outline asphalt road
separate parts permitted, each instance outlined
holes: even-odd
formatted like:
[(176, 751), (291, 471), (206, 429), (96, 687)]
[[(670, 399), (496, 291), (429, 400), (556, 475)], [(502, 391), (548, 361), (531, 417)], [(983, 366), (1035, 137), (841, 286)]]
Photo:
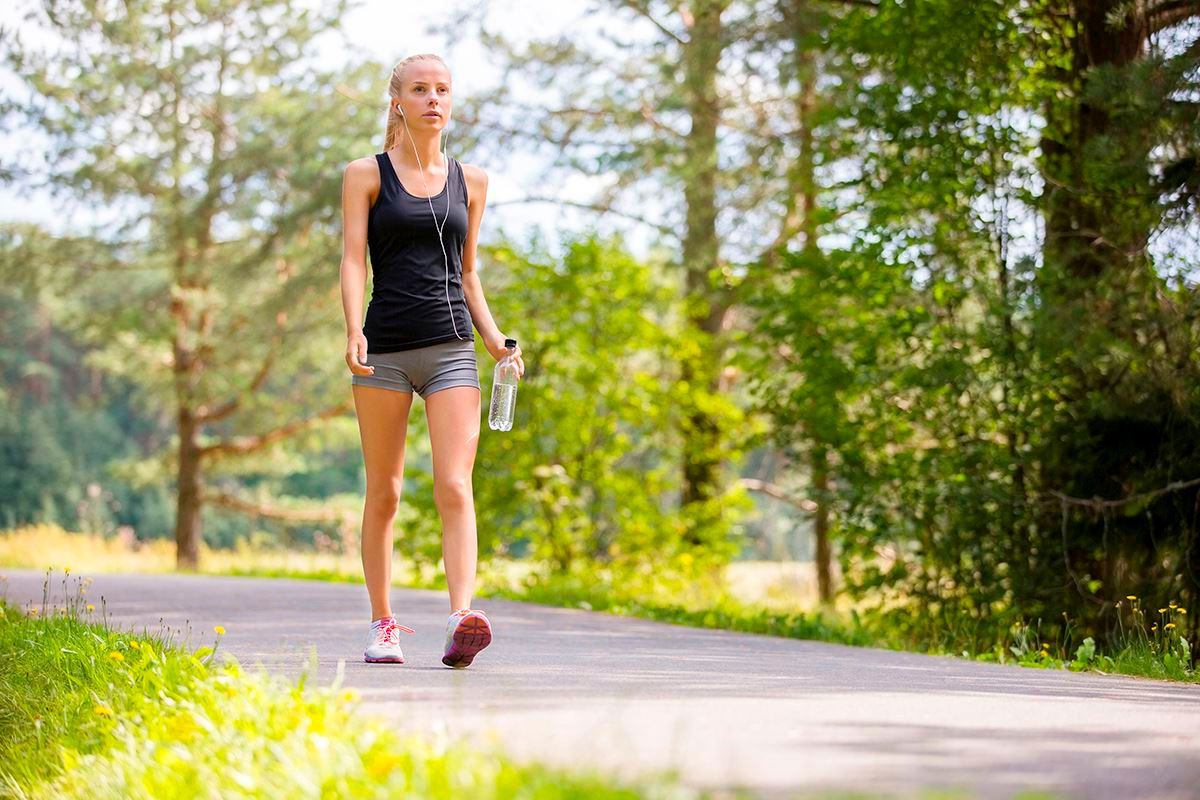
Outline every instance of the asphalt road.
[[(276, 673), (330, 684), (344, 659), (345, 684), (361, 690), (364, 710), (387, 717), (402, 730), (441, 731), (499, 745), (515, 757), (567, 768), (598, 768), (623, 779), (675, 770), (684, 784), (711, 789), (745, 787), (764, 797), (802, 797), (837, 789), (887, 797), (925, 797), (930, 790), (959, 790), (967, 797), (1008, 798), (1035, 788), (1068, 798), (1200, 798), (1200, 687), (1121, 677), (1032, 669), (666, 624), (502, 600), (476, 599), (492, 621), (495, 640), (466, 670), (451, 670), (439, 662), (449, 604), (444, 592), (394, 589), (393, 611), (415, 634), (400, 634), (406, 664), (364, 664), (369, 612), (365, 586), (300, 580), (194, 576), (98, 575), (87, 594), (98, 607), (103, 596), (111, 622), (131, 630), (170, 633), (194, 647), (212, 643), (214, 624), (226, 628), (221, 647), (250, 668), (258, 664)], [(0, 588), (11, 602), (41, 604), (44, 573), (3, 569)]]

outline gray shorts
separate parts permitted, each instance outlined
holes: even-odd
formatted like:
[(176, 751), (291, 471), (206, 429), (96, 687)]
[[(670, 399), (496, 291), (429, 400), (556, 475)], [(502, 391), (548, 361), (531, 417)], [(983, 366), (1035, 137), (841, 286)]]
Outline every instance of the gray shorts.
[(451, 340), (446, 342), (419, 348), (386, 353), (367, 353), (366, 364), (375, 367), (374, 375), (352, 375), (352, 384), (376, 387), (411, 393), (415, 390), (424, 398), (443, 389), (459, 386), (473, 386), (481, 390), (473, 340)]

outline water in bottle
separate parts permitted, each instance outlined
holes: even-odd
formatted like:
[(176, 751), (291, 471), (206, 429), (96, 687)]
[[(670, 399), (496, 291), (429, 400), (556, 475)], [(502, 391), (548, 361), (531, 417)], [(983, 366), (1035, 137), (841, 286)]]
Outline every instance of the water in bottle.
[(489, 415), (489, 426), (492, 430), (509, 431), (512, 427), (515, 410), (515, 404), (519, 374), (515, 356), (516, 340), (509, 338), (504, 341), (508, 352), (495, 366)]

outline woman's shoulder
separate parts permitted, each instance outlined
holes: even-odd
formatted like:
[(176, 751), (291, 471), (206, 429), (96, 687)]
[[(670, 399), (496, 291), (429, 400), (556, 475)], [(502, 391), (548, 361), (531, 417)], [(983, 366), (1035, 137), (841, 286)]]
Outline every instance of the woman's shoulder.
[(376, 154), (350, 160), (345, 169), (345, 174), (349, 176), (362, 176), (373, 175), (378, 176), (379, 172), (379, 166)]
[(473, 196), (479, 191), (486, 189), (488, 181), (487, 173), (480, 167), (462, 162), (458, 161), (462, 171), (469, 193)]
[(366, 191), (373, 200), (382, 183), (381, 168), (375, 156), (371, 155), (355, 159), (349, 162), (344, 171), (344, 185), (350, 188)]

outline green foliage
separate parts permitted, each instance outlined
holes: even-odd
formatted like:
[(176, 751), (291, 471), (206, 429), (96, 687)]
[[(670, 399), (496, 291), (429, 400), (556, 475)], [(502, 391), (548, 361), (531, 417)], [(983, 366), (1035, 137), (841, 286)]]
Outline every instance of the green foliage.
[[(694, 391), (679, 381), (676, 357), (684, 343), (677, 296), (663, 276), (663, 264), (639, 262), (628, 255), (619, 240), (605, 241), (593, 236), (568, 242), (561, 262), (521, 254), (510, 245), (493, 248), (481, 273), (496, 318), (514, 321), (503, 328), (520, 342), (530, 364), (518, 394), (516, 419), (511, 432), (491, 432), (484, 426), (477, 461), (475, 486), (481, 548), (529, 553), (566, 572), (581, 563), (647, 563), (676, 554), (690, 525), (676, 510), (680, 438), (674, 413), (679, 392)], [(712, 558), (727, 558), (737, 543), (737, 521), (748, 506), (743, 492), (735, 488), (713, 504), (718, 522), (706, 550)], [(740, 419), (735, 407), (720, 398), (712, 398), (712, 413), (726, 429)], [(484, 398), (490, 397), (491, 370), (484, 367)]]
[(690, 626), (824, 641), (861, 646), (880, 646), (885, 644), (876, 634), (862, 626), (856, 615), (845, 619), (826, 610), (778, 612), (747, 604), (732, 597), (714, 582), (713, 564), (691, 560), (685, 554), (656, 568), (633, 569), (609, 566), (579, 569), (570, 574), (534, 575), (519, 588), (490, 591), (490, 596), (604, 612)]
[(122, 524), (150, 536), (165, 529), (170, 501), (159, 487), (147, 489), (121, 478), (112, 467), (117, 459), (142, 455), (154, 433), (155, 421), (146, 417), (129, 382), (107, 376), (85, 364), (89, 350), (51, 323), (52, 310), (61, 300), (24, 261), (39, 240), (37, 231), (15, 224), (0, 230), (0, 271), (15, 278), (0, 291), (0, 372), (5, 389), (0, 396), (0, 495), (6, 500), (0, 510), (0, 526), (11, 527), (33, 522), (55, 523), (78, 530), (111, 535)]
[[(997, 2), (884, 3), (827, 20), (826, 69), (833, 82), (813, 132), (818, 153), (836, 159), (854, 139), (853, 160), (839, 164), (852, 180), (819, 188), (814, 199), (846, 213), (820, 216), (821, 233), (849, 244), (790, 253), (780, 274), (746, 298), (757, 311), (753, 374), (760, 406), (772, 416), (777, 441), (803, 460), (828, 447), (836, 489), (813, 498), (829, 502), (849, 595), (872, 603), (871, 624), (915, 646), (936, 649), (960, 642), (967, 651), (987, 650), (1022, 619), (1069, 614), (1092, 639), (1120, 652), (1113, 603), (1128, 591), (1195, 597), (1194, 488), (1152, 491), (1200, 475), (1197, 440), (1200, 333), (1194, 308), (1196, 258), (1175, 252), (1154, 263), (1147, 233), (1195, 201), (1146, 191), (1156, 173), (1195, 156), (1198, 137), (1163, 97), (1194, 83), (1195, 51), (1086, 68), (1069, 27), (1040, 7)], [(1138, 500), (1101, 507), (1060, 501), (1058, 495), (1120, 498), (1145, 492)], [(1024, 235), (1040, 219), (1051, 230), (1044, 240)]]
[[(1128, 593), (1196, 599), (1199, 553), (1194, 521), (1200, 465), (1200, 317), (1196, 314), (1197, 58), (1194, 24), (1136, 41), (1135, 3), (1099, 28), (1042, 3), (924, 1), (808, 6), (733, 3), (720, 45), (722, 70), (753, 72), (770, 104), (714, 86), (716, 106), (741, 103), (738, 122), (720, 118), (721, 259), (700, 290), (670, 257), (638, 263), (618, 241), (586, 236), (568, 242), (565, 259), (504, 242), (482, 252), (481, 270), (494, 314), (530, 357), (512, 432), (482, 431), (475, 484), (481, 551), (536, 556), (561, 580), (587, 580), (589, 565), (626, 574), (688, 554), (718, 563), (737, 550), (751, 502), (739, 486), (680, 510), (681, 464), (723, 459), (735, 467), (744, 447), (768, 442), (789, 461), (798, 497), (825, 504), (850, 599), (871, 602), (864, 623), (909, 647), (990, 653), (1027, 619), (1048, 619), (1072, 664), (1124, 651), (1116, 602)], [(106, 199), (136, 200), (141, 226), (66, 237), (10, 225), (3, 240), (5, 420), (0, 427), (7, 520), (41, 519), (106, 531), (120, 524), (166, 529), (163, 500), (176, 466), (170, 431), (179, 411), (239, 400), (236, 414), (202, 427), (197, 441), (210, 446), (266, 431), (344, 398), (345, 376), (326, 265), (336, 260), (338, 171), (328, 168), (375, 148), (379, 117), (332, 88), (343, 83), (367, 96), (383, 68), (367, 64), (341, 75), (283, 70), (280, 53), (303, 47), (338, 14), (297, 19), (280, 28), (206, 39), (161, 65), (161, 3), (107, 9), (115, 18), (96, 28), (87, 4), (55, 3), (52, 24), (97, 54), (87, 72), (14, 46), (7, 62), (42, 99), (25, 110), (61, 145), (51, 182)], [(565, 77), (562, 113), (521, 115), (578, 171), (695, 196), (705, 164), (688, 162), (688, 89), (712, 76), (687, 74), (688, 40), (666, 35), (660, 42), (604, 58), (574, 42), (535, 43), (523, 54), (501, 38), (489, 39), (525, 72)], [(331, 426), (211, 464), (213, 486), (350, 508), (359, 487), (356, 433), (345, 416)], [(413, 447), (397, 543), (435, 563), (441, 548), (427, 450)], [(733, 365), (748, 379), (726, 394), (706, 385), (722, 369), (715, 342), (686, 321), (706, 296), (737, 288), (751, 322), (732, 314)], [(213, 541), (265, 535), (302, 543), (313, 536), (240, 520), (223, 522)], [(218, 92), (208, 78), (226, 47), (248, 54), (245, 74)], [(204, 15), (276, 6), (249, 2), (170, 6), (200, 30)], [(1136, 644), (1174, 675), (1194, 654)], [(104, 376), (98, 391), (50, 403), (46, 391), (93, 385), (91, 369)], [(116, 143), (108, 131), (146, 125), (145, 140)], [(265, 363), (272, 366), (257, 391), (245, 393)], [(484, 397), (490, 392), (491, 361), (482, 358)], [(715, 431), (691, 429), (694, 408)], [(609, 68), (620, 80), (584, 80)], [(827, 463), (828, 486), (809, 475)], [(792, 235), (763, 236), (776, 222)]]
[[(3, 277), (31, 289), (25, 302), (42, 301), (36, 313), (86, 347), (86, 366), (120, 382), (159, 429), (138, 448), (111, 452), (109, 466), (134, 487), (171, 487), (182, 464), (197, 464), (205, 496), (227, 492), (236, 476), (282, 480), (298, 469), (296, 431), (349, 403), (341, 330), (330, 266), (339, 260), (342, 166), (378, 147), (377, 109), (349, 98), (368, 96), (387, 66), (355, 63), (328, 72), (304, 64), (314, 40), (337, 29), (345, 3), (325, 4), (315, 13), (293, 14), (288, 4), (274, 0), (230, 0), (218, 3), (149, 3), (99, 7), (77, 2), (55, 3), (33, 18), (67, 46), (63, 52), (48, 53), (6, 35), (5, 61), (35, 99), (11, 107), (54, 143), (46, 180), (68, 201), (121, 206), (119, 222), (100, 230), (52, 234), (23, 228), (4, 240)], [(180, 448), (201, 449), (196, 459), (179, 459)], [(343, 428), (342, 446), (356, 438)]]

